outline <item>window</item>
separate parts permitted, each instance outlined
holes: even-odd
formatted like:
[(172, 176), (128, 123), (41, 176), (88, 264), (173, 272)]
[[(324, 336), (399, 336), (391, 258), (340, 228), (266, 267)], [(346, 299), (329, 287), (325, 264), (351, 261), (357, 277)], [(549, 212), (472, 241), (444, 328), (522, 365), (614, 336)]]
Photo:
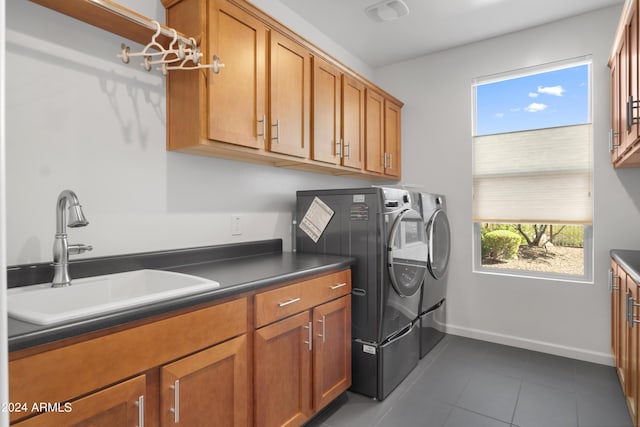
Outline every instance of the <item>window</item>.
[(587, 281), (592, 281), (592, 175), (591, 58), (573, 60), (495, 76), (479, 78), (473, 82), (474, 98), (473, 177), (474, 271)]

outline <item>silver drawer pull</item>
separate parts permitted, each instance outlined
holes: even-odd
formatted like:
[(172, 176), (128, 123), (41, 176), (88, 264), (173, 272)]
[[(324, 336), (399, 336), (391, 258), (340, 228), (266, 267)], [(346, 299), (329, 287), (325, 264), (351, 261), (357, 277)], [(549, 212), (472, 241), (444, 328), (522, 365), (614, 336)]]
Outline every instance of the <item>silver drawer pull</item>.
[(335, 290), (345, 286), (348, 284), (346, 283), (340, 283), (342, 284), (338, 284), (330, 287), (331, 290)]
[(283, 302), (278, 304), (279, 307), (284, 307), (291, 304), (298, 302), (302, 299), (300, 298), (293, 298), (285, 302)]
[(138, 426), (140, 427), (144, 427), (144, 395), (140, 395), (142, 396), (139, 396), (137, 401), (134, 403), (138, 408)]
[(179, 407), (180, 401), (179, 380), (176, 380), (173, 386), (169, 387), (174, 390), (174, 408), (169, 409), (169, 411), (174, 413), (174, 423), (177, 424), (180, 422), (180, 409)]

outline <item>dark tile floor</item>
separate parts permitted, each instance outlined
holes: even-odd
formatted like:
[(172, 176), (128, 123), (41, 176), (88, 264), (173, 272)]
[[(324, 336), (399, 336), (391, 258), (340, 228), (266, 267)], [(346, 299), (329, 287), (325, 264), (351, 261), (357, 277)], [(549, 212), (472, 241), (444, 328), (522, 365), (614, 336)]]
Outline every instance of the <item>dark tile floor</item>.
[(632, 427), (631, 422), (614, 368), (606, 366), (450, 335), (444, 338), (389, 397), (381, 402), (349, 392), (307, 424), (308, 427), (547, 427)]

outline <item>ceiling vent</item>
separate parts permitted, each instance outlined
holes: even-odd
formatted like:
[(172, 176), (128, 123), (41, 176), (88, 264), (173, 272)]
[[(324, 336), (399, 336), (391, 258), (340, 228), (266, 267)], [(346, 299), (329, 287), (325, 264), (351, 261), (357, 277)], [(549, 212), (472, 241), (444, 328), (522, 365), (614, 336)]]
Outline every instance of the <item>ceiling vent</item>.
[(409, 13), (409, 7), (401, 0), (385, 0), (370, 6), (365, 9), (366, 14), (372, 19), (377, 22), (382, 22), (395, 20)]

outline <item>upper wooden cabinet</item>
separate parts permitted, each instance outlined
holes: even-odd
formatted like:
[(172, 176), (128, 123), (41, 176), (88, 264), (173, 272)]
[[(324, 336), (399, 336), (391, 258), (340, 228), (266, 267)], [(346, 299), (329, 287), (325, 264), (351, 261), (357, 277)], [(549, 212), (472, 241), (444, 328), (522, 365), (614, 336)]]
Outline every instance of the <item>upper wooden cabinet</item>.
[(310, 52), (303, 46), (289, 39), (284, 35), (276, 31), (271, 31), (270, 61), (270, 97), (271, 135), (269, 149), (273, 152), (304, 158), (309, 158), (309, 141), (311, 61)]
[(357, 79), (347, 74), (343, 74), (342, 79), (342, 164), (347, 167), (358, 169), (363, 169), (363, 153), (365, 133), (365, 95), (366, 91), (364, 83)]
[(313, 89), (312, 94), (313, 104), (313, 140), (312, 159), (319, 161), (336, 164), (340, 164), (344, 156), (340, 130), (341, 126), (342, 113), (341, 96), (342, 74), (339, 69), (321, 58), (313, 57)]
[[(399, 127), (400, 101), (376, 87), (246, 1), (240, 0), (162, 0), (167, 10), (167, 24), (185, 34), (193, 35), (199, 40), (204, 54), (203, 62), (211, 62), (215, 55), (224, 66), (217, 74), (209, 70), (170, 72), (167, 77), (167, 148), (171, 150), (332, 174), (371, 179), (400, 179)], [(367, 111), (365, 93), (370, 91), (378, 95), (380, 110), (377, 119), (379, 147), (367, 141)], [(390, 112), (390, 121), (385, 121), (385, 103), (399, 108)], [(375, 159), (378, 166), (367, 159)]]
[(208, 139), (259, 149), (263, 148), (268, 131), (266, 95), (267, 79), (266, 59), (268, 31), (263, 23), (242, 10), (222, 1), (211, 1), (208, 6), (212, 24), (209, 30), (209, 49), (223, 59), (225, 66), (231, 72), (209, 73), (208, 108)]
[(387, 99), (386, 98), (384, 106), (384, 132), (385, 153), (387, 157), (385, 165), (385, 174), (395, 177), (399, 179), (401, 175), (401, 106)]
[(611, 70), (611, 120), (610, 143), (611, 158), (614, 167), (640, 167), (640, 76), (639, 51), (640, 47), (639, 14), (637, 1), (633, 0), (623, 14), (609, 62)]
[(391, 101), (375, 90), (367, 89), (366, 94), (365, 145), (366, 158), (365, 165), (365, 170), (398, 179), (401, 177), (401, 160), (400, 156), (401, 150), (401, 105)]

